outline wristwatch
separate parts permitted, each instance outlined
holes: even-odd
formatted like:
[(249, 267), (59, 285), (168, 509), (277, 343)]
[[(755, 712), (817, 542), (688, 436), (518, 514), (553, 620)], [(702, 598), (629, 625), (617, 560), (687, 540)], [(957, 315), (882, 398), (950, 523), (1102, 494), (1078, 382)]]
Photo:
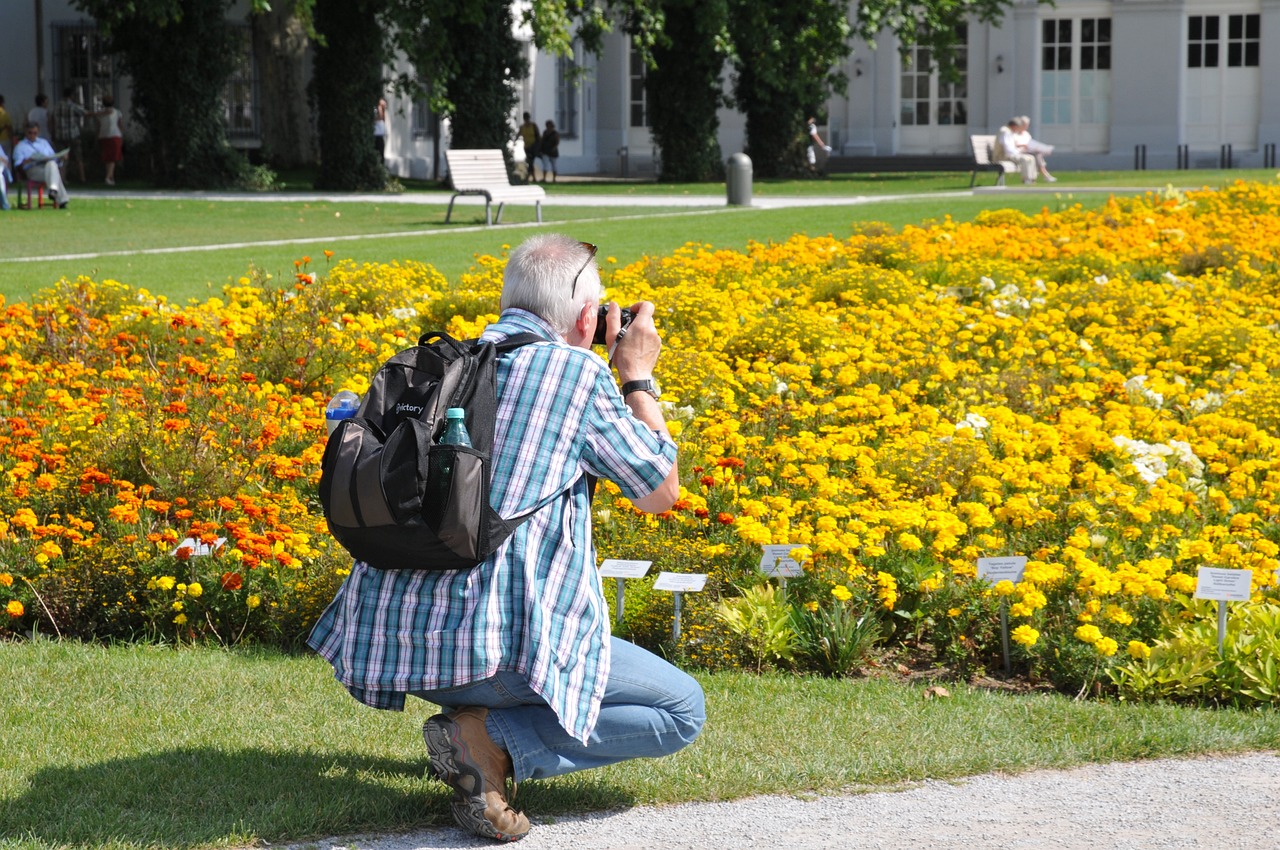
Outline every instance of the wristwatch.
[(654, 379), (650, 378), (634, 380), (623, 383), (621, 387), (621, 392), (624, 397), (634, 392), (645, 392), (651, 395), (655, 399), (660, 398), (660, 392), (657, 384)]

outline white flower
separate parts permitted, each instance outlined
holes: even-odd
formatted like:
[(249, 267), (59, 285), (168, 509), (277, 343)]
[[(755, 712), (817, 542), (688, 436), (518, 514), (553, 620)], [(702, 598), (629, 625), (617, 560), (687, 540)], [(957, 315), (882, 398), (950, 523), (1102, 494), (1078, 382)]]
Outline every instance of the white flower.
[(1094, 350), (1092, 344), (1086, 339), (1080, 338), (1077, 343), (1079, 348), (1085, 352), (1090, 353)]
[(996, 287), (994, 280), (988, 277), (984, 276), (980, 278), (980, 286), (983, 291), (994, 291)]
[(1162, 407), (1164, 399), (1163, 395), (1147, 388), (1145, 384), (1147, 380), (1147, 375), (1140, 375), (1129, 378), (1125, 383), (1125, 388), (1131, 398), (1140, 399), (1150, 406), (1158, 409)]
[(1094, 278), (1094, 282), (1100, 285), (1105, 285), (1109, 283), (1108, 277), (1104, 273), (1103, 275), (1099, 275)]
[(391, 313), (396, 319), (403, 320), (411, 319), (418, 316), (418, 312), (414, 307), (411, 306), (407, 307), (392, 308)]

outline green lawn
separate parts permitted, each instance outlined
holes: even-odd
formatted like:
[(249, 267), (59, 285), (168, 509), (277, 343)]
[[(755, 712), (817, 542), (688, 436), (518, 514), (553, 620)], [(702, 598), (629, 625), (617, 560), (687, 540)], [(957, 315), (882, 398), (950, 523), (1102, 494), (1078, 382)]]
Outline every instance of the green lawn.
[[(0, 848), (7, 850), (86, 848), (165, 850), (301, 841), (316, 837), (450, 824), (446, 786), (427, 778), (420, 726), (434, 708), (414, 701), (403, 715), (361, 707), (334, 682), (328, 665), (312, 656), (147, 646), (103, 648), (43, 641), (0, 645), (5, 696), (0, 697)], [(1275, 748), (1280, 741), (1280, 713), (1198, 710), (1171, 706), (1080, 702), (1055, 694), (1014, 694), (950, 685), (951, 698), (925, 699), (924, 687), (880, 679), (834, 681), (770, 675), (719, 674), (699, 676), (707, 691), (709, 722), (695, 745), (670, 758), (635, 762), (521, 786), (517, 803), (538, 818), (629, 805), (729, 799), (765, 793), (823, 793), (893, 787), (905, 782), (1105, 761)]]
[[(5, 219), (5, 238), (0, 246), (0, 294), (9, 300), (25, 300), (64, 277), (111, 278), (182, 301), (219, 294), (223, 286), (255, 267), (278, 276), (292, 274), (294, 261), (310, 255), (313, 268), (324, 266), (324, 251), (363, 262), (414, 260), (430, 263), (450, 278), (469, 268), (478, 253), (496, 254), (537, 229), (532, 206), (508, 206), (501, 226), (484, 227), (481, 206), (459, 206), (450, 225), (443, 224), (448, 193), (435, 188), (410, 188), (404, 195), (389, 196), (385, 202), (297, 200), (278, 195), (247, 195), (234, 200), (212, 200), (194, 195), (173, 200), (78, 196), (66, 210), (13, 211)], [(858, 222), (879, 221), (898, 227), (950, 215), (963, 221), (986, 209), (1010, 207), (1030, 212), (1072, 204), (1101, 205), (1109, 194), (1094, 187), (1116, 186), (1121, 193), (1146, 186), (1157, 188), (1177, 176), (1181, 185), (1215, 185), (1246, 172), (1143, 172), (1139, 182), (1132, 173), (1096, 172), (1067, 175), (1050, 191), (969, 194), (967, 174), (837, 175), (828, 180), (758, 182), (753, 190), (756, 200), (797, 196), (846, 197), (859, 201), (842, 205), (779, 209), (726, 207), (722, 184), (683, 186), (649, 183), (564, 183), (549, 187), (542, 229), (564, 231), (600, 245), (602, 253), (624, 264), (648, 255), (664, 255), (691, 240), (729, 249), (744, 247), (748, 241), (782, 240), (794, 233), (845, 235)], [(587, 194), (646, 196), (680, 194), (707, 199), (709, 207), (571, 206), (570, 199)], [(429, 203), (403, 203), (407, 196)]]

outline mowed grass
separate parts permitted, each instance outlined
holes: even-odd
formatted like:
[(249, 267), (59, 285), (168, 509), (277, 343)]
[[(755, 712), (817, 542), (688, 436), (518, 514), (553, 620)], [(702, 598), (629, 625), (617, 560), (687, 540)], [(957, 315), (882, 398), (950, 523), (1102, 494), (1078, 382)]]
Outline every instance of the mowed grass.
[[(98, 647), (41, 640), (0, 646), (0, 667), (6, 684), (0, 700), (0, 847), (6, 850), (203, 848), (292, 841), (363, 832), (388, 832), (450, 823), (447, 788), (429, 777), (419, 728), (434, 707), (412, 700), (405, 714), (374, 711), (356, 703), (333, 681), (329, 667), (318, 658), (264, 652), (134, 646)], [(1012, 772), (1093, 762), (1274, 748), (1280, 740), (1280, 713), (1205, 710), (1170, 706), (1080, 702), (1055, 694), (1012, 694), (952, 685), (950, 697), (928, 699), (924, 687), (885, 679), (831, 680), (729, 673), (699, 676), (707, 692), (709, 720), (696, 744), (670, 758), (623, 763), (606, 769), (521, 785), (517, 803), (539, 818), (614, 807), (737, 798), (766, 793), (854, 792), (999, 770)]]

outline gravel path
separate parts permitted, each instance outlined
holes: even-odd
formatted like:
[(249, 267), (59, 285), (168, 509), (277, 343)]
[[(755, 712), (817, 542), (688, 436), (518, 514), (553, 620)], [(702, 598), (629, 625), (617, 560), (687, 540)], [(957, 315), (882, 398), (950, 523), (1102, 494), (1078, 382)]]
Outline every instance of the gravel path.
[[(1205, 848), (1209, 850), (1277, 850), (1280, 846), (1280, 754), (1259, 753), (1228, 757), (1094, 765), (1066, 771), (1039, 771), (1016, 776), (986, 775), (950, 782), (928, 781), (900, 790), (850, 796), (813, 798), (763, 797), (733, 802), (637, 808), (540, 822), (535, 811), (533, 831), (515, 846), (522, 850), (763, 850), (848, 850), (866, 848), (926, 850), (1157, 850), (1161, 848)], [(451, 850), (500, 846), (447, 827), (401, 835), (347, 837), (297, 846), (331, 850)]]

